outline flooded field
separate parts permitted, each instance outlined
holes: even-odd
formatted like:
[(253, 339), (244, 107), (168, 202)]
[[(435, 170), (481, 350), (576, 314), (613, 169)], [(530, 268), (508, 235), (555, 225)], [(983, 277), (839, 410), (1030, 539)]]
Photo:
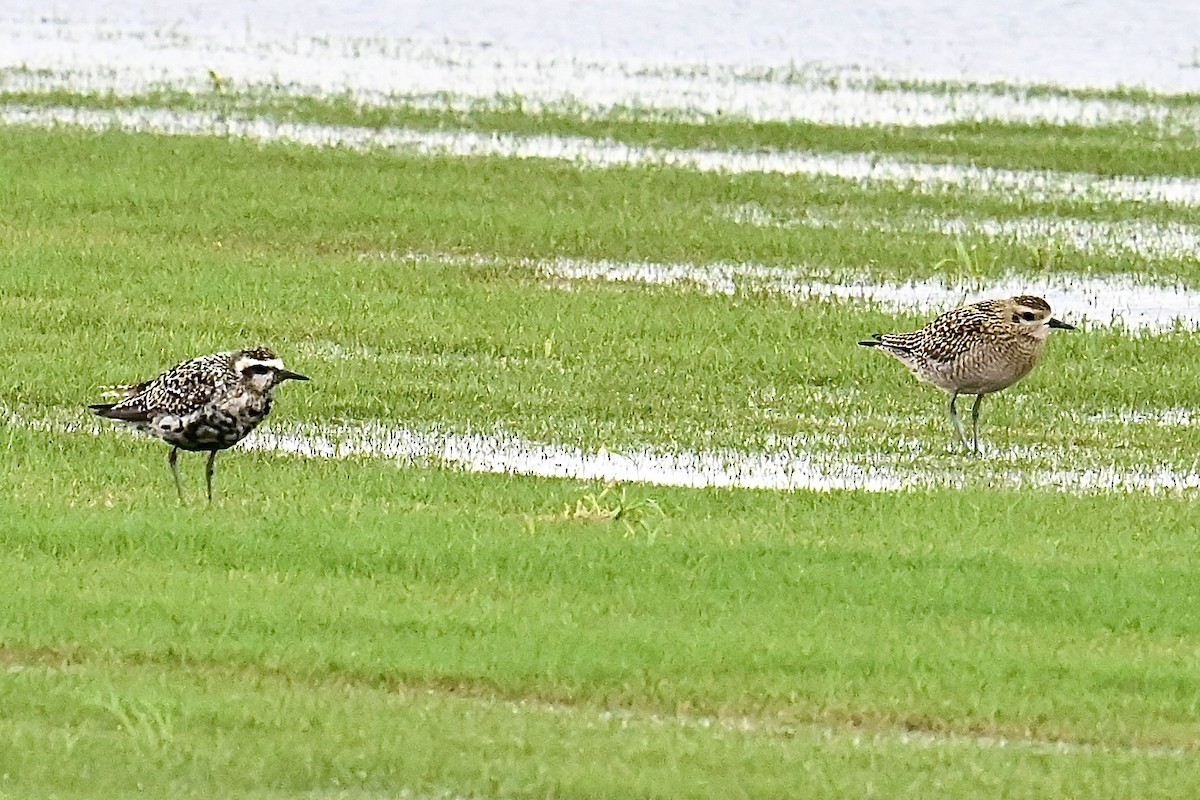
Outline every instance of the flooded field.
[[(491, 797), (1183, 797), (1199, 782), (1195, 502), (1200, 493), (1200, 163), (1200, 18), (1187, 3), (1037, 2), (1007, 9), (937, 3), (382, 3), (14, 2), (0, 8), (0, 344), (0, 517), (0, 579), (11, 588), (0, 624), (0, 796)], [(165, 446), (87, 412), (105, 386), (145, 380), (187, 357), (261, 342), (313, 380), (278, 397), (266, 422), (220, 459), (211, 504), (178, 505)], [(964, 302), (1028, 294), (1040, 295), (1073, 330), (1055, 331), (1036, 370), (986, 402), (979, 456), (964, 453), (946, 416), (947, 396), (857, 344), (877, 331), (907, 331)], [(183, 485), (198, 487), (203, 456), (183, 454)]]
[[(1135, 333), (1193, 329), (1200, 323), (1193, 268), (1198, 234), (1191, 210), (1200, 202), (1200, 175), (981, 165), (961, 159), (847, 149), (762, 146), (751, 136), (727, 146), (668, 146), (627, 139), (612, 125), (623, 119), (694, 128), (724, 120), (921, 131), (938, 125), (1069, 126), (1107, 136), (1114, 126), (1184, 140), (1200, 115), (1200, 104), (1177, 92), (1191, 86), (1196, 73), (1164, 52), (1127, 48), (1126, 72), (1144, 91), (1135, 97), (1096, 72), (1086, 94), (1077, 92), (1068, 54), (1082, 58), (1094, 44), (1084, 35), (1064, 39), (1058, 60), (1025, 59), (1019, 48), (989, 67), (1012, 72), (1010, 84), (985, 82), (989, 73), (971, 68), (969, 40), (954, 42), (958, 56), (932, 48), (924, 61), (893, 61), (886, 51), (788, 53), (788, 35), (778, 36), (772, 16), (808, 13), (765, 5), (733, 25), (746, 48), (712, 61), (688, 61), (711, 35), (625, 42), (632, 49), (597, 52), (591, 33), (568, 27), (573, 12), (547, 16), (542, 40), (480, 17), (478, 34), (434, 35), (439, 25), (459, 25), (453, 14), (408, 26), (397, 21), (398, 10), (361, 8), (277, 29), (251, 9), (234, 28), (216, 28), (189, 3), (141, 8), (97, 5), (85, 11), (41, 16), (12, 10), (0, 19), (1, 88), (13, 98), (0, 108), (0, 123), (14, 129), (109, 131), (172, 137), (229, 138), (259, 143), (433, 158), (555, 162), (586, 170), (666, 169), (713, 176), (767, 176), (838, 185), (867, 197), (894, 191), (908, 208), (768, 202), (712, 203), (703, 213), (740, 229), (830, 242), (857, 237), (956, 243), (957, 263), (925, 262), (907, 279), (888, 278), (871, 260), (828, 260), (799, 252), (780, 263), (719, 260), (678, 262), (550, 255), (535, 257), (405, 251), (358, 255), (408, 265), (429, 262), (524, 269), (540, 277), (543, 286), (580, 292), (595, 281), (728, 295), (776, 293), (796, 305), (844, 301), (895, 312), (933, 314), (978, 298), (1026, 293), (1044, 295), (1077, 324)], [(695, 485), (892, 489), (959, 480), (877, 452), (861, 451), (823, 431), (792, 437), (775, 452), (674, 450), (672, 441), (642, 441), (632, 457), (580, 451), (565, 442), (525, 443), (517, 431), (495, 438), (455, 440), (454, 421), (445, 434), (417, 434), (400, 419), (350, 424), (379, 426), (363, 450), (338, 433), (269, 434), (258, 443), (309, 454), (363, 452), (434, 458), (483, 470)], [(1136, 476), (1163, 465), (1115, 465), (1100, 458), (1085, 477), (1066, 478), (1053, 460), (1002, 485), (1192, 485), (1172, 468), (1149, 482)], [(609, 137), (460, 126), (474, 114), (607, 121)], [(410, 116), (421, 124), (370, 124), (303, 119), (290, 104), (351, 98), (358, 111)], [(985, 259), (989, 248), (1055, 259), (1063, 265), (1031, 275), (1020, 263), (993, 262), (984, 275), (963, 258)], [(889, 36), (886, 9), (864, 7), (847, 11), (880, 26), (877, 37)], [(1049, 27), (1075, 19), (1072, 7), (1045, 4)], [(729, 24), (733, 10), (714, 5), (710, 25)], [(82, 93), (96, 101), (63, 105), (60, 93)]]

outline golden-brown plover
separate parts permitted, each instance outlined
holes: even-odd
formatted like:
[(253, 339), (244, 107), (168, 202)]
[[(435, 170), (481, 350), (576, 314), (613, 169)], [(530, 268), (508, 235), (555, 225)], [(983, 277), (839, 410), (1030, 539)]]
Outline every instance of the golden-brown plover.
[[(917, 331), (905, 333), (873, 334), (873, 340), (860, 342), (864, 346), (877, 347), (902, 362), (920, 379), (950, 393), (949, 414), (964, 447), (979, 454), (978, 429), (980, 407), (984, 396), (1007, 388), (1027, 375), (1039, 361), (1051, 329), (1073, 330), (1074, 326), (1052, 317), (1050, 306), (1042, 297), (1027, 296), (983, 301), (949, 311)], [(972, 407), (973, 445), (968, 445), (964, 427), (957, 413), (956, 400), (959, 395), (974, 395), (976, 399)]]
[(88, 406), (98, 415), (130, 424), (136, 429), (157, 436), (172, 446), (168, 459), (182, 503), (185, 497), (176, 462), (179, 449), (209, 452), (206, 468), (207, 497), (211, 504), (214, 462), (217, 451), (231, 447), (253, 430), (269, 413), (275, 389), (286, 380), (310, 380), (305, 376), (286, 369), (276, 354), (264, 348), (256, 347), (237, 351), (216, 353), (184, 361), (154, 379), (117, 387), (111, 393), (122, 399), (115, 403), (102, 403)]

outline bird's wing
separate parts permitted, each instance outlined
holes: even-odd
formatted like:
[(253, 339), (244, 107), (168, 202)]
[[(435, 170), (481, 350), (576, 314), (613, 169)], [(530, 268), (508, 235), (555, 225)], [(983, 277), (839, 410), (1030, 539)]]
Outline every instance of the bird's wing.
[(212, 399), (223, 385), (220, 379), (224, 372), (222, 358), (228, 359), (226, 354), (215, 354), (182, 362), (161, 375), (149, 381), (118, 388), (127, 397), (114, 404), (98, 404), (91, 407), (96, 413), (109, 418), (132, 422), (148, 420), (156, 414), (184, 414), (204, 405)]
[(985, 307), (987, 302), (953, 309), (937, 318), (919, 332), (923, 337), (923, 349), (927, 356), (934, 361), (947, 362), (989, 343), (994, 337), (994, 321), (991, 314)]
[(899, 357), (917, 354), (923, 360), (947, 362), (979, 346), (981, 342), (989, 341), (989, 330), (990, 318), (985, 310), (975, 305), (955, 309), (940, 316), (918, 331), (895, 333), (873, 334), (875, 344)]

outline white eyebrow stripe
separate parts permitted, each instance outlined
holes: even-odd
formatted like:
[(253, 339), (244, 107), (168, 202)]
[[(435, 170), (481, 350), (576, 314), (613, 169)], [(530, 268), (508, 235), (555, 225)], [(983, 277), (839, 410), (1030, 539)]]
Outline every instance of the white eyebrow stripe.
[(278, 358), (270, 359), (259, 359), (248, 357), (243, 357), (236, 362), (235, 369), (239, 372), (245, 371), (249, 367), (255, 365), (261, 365), (269, 367), (273, 369), (284, 369), (282, 359)]

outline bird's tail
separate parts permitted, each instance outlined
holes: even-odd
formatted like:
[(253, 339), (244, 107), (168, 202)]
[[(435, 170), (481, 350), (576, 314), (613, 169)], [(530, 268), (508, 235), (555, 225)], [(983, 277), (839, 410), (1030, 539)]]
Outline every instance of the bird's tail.
[(868, 347), (883, 347), (885, 350), (894, 354), (907, 354), (911, 352), (911, 348), (904, 343), (902, 336), (873, 333), (871, 335), (872, 339), (858, 342), (858, 344)]
[(125, 422), (138, 423), (148, 421), (150, 417), (145, 409), (125, 407), (121, 409), (120, 404), (112, 403), (89, 404), (89, 409), (99, 416)]

